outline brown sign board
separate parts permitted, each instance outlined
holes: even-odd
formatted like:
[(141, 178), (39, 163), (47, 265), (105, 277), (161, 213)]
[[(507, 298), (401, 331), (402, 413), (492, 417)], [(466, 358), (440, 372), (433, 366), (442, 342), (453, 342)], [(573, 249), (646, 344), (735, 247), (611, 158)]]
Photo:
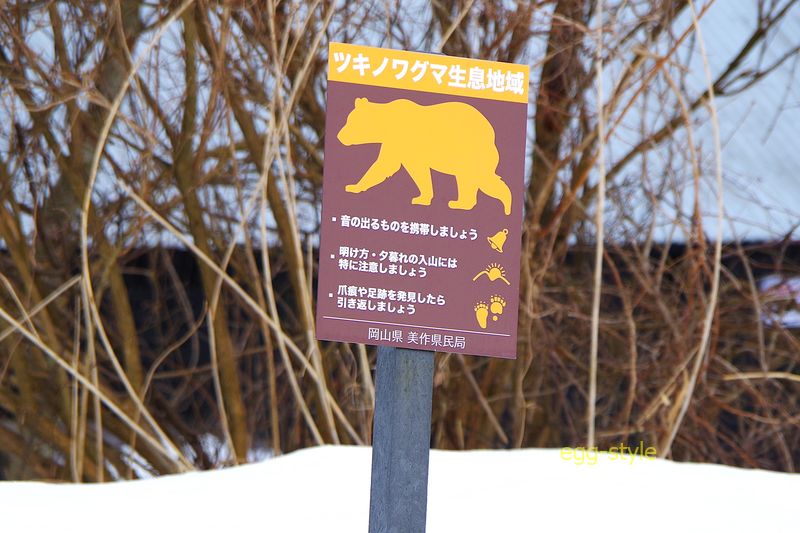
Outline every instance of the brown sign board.
[(516, 357), (517, 319), (529, 70), (528, 66), (334, 43), (330, 44), (324, 172), (316, 325), (318, 339), (510, 358)]

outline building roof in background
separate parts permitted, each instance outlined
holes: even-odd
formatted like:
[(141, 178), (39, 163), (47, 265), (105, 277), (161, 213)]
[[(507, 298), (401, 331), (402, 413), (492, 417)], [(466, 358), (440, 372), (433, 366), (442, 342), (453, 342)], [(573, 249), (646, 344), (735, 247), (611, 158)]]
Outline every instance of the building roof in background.
[[(798, 236), (797, 227), (800, 223), (800, 55), (796, 54), (800, 41), (800, 5), (793, 5), (767, 40), (752, 51), (745, 62), (737, 68), (727, 92), (742, 88), (750, 81), (746, 72), (762, 71), (789, 55), (778, 67), (749, 88), (729, 96), (722, 94), (716, 100), (722, 148), (725, 214), (724, 239), (770, 240)], [(700, 25), (712, 78), (716, 78), (725, 71), (758, 26), (758, 2), (722, 0), (716, 2), (702, 19)], [(717, 199), (714, 169), (713, 135), (708, 113), (700, 112), (694, 141), (701, 149), (703, 182), (700, 203), (706, 235), (713, 239), (716, 232)], [(684, 50), (692, 54), (685, 82), (690, 97), (699, 96), (708, 85), (699, 44), (696, 40)], [(692, 194), (687, 194), (681, 202), (685, 213), (691, 213)], [(691, 11), (682, 14), (686, 25), (691, 22)]]

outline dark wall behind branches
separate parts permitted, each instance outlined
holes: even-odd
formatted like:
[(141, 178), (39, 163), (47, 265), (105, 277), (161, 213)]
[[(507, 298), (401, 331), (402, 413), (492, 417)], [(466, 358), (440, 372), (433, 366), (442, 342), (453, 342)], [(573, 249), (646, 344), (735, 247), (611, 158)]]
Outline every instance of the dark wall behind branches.
[[(725, 381), (733, 371), (760, 371), (761, 357), (768, 357), (770, 370), (795, 371), (800, 362), (797, 330), (785, 329), (775, 322), (762, 321), (766, 343), (760, 347), (749, 279), (777, 275), (789, 278), (800, 276), (800, 243), (776, 242), (725, 246), (723, 283), (706, 373), (672, 451), (675, 458), (790, 471), (800, 460), (800, 428), (790, 419), (780, 424), (781, 439), (765, 437), (754, 424), (751, 413), (777, 418), (799, 410), (800, 384), (784, 381), (769, 382)], [(213, 381), (206, 315), (208, 302), (194, 256), (186, 250), (155, 248), (135, 250), (120, 259), (134, 314), (143, 363), (150, 379), (145, 401), (159, 419), (195, 451), (198, 466), (211, 467), (222, 458), (203, 443), (209, 434), (225, 441)], [(609, 247), (604, 274), (598, 404), (600, 448), (622, 441), (657, 445), (667, 421), (646, 417), (649, 404), (659, 392), (673, 393), (668, 383), (690, 344), (672, 337), (667, 321), (634, 294), (642, 258), (634, 246)], [(593, 248), (571, 248), (543, 290), (550, 310), (531, 348), (538, 365), (522, 385), (530, 401), (524, 446), (584, 445), (589, 290), (593, 264)], [(432, 446), (442, 448), (496, 448), (510, 445), (490, 422), (463, 373), (472, 372), (507, 437), (513, 430), (511, 419), (513, 385), (509, 383), (513, 362), (468, 357), (466, 368), (453, 363), (455, 355), (439, 354), (435, 389)], [(219, 310), (229, 317), (254, 448), (271, 448), (266, 358), (273, 357), (277, 368), (279, 428), (283, 452), (315, 444), (294, 402), (273, 338), (263, 338), (255, 316), (225, 289)], [(331, 389), (337, 393), (347, 416), (367, 426), (371, 404), (355, 382), (355, 348), (324, 342), (325, 356), (344, 363), (333, 366)], [(663, 261), (665, 272), (660, 290), (680, 323), (681, 311), (692, 296), (681, 291), (691, 266), (691, 248), (675, 244), (668, 249), (654, 247), (647, 258), (654, 268)], [(271, 257), (279, 311), (285, 324), (295, 324), (295, 331), (289, 331), (299, 346), (305, 345), (299, 321), (291, 319), (295, 305), (289, 279), (279, 254)], [(638, 323), (635, 401), (626, 406), (630, 380), (630, 346), (626, 338), (626, 304)], [(103, 302), (113, 344), (121, 345), (110, 304)], [(766, 307), (774, 311), (797, 309), (798, 302), (782, 301)], [(107, 362), (101, 370), (113, 387), (122, 390)], [(14, 421), (14, 413), (0, 411), (5, 422)], [(370, 360), (374, 363), (374, 350), (369, 347)], [(228, 273), (238, 277), (235, 265)]]

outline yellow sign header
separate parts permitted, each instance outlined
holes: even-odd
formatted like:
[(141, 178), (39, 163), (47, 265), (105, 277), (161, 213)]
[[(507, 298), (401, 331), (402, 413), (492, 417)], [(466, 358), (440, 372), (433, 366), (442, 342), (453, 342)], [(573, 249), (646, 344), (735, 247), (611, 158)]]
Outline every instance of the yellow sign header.
[(328, 80), (334, 81), (410, 90), (522, 103), (528, 103), (529, 66), (516, 64), (372, 47), (330, 42), (328, 62)]

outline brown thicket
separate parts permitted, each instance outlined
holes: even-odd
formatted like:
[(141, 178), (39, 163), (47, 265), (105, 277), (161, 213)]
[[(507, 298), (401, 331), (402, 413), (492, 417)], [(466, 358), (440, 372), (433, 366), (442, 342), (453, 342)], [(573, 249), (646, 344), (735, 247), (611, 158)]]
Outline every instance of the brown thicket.
[[(602, 448), (622, 441), (656, 446), (661, 457), (794, 471), (800, 458), (800, 339), (796, 331), (762, 318), (774, 306), (756, 284), (767, 271), (789, 275), (798, 264), (797, 249), (787, 242), (754, 249), (735, 242), (716, 248), (715, 231), (697, 211), (676, 213), (669, 222), (681, 247), (653, 236), (661, 203), (696, 196), (700, 180), (713, 180), (719, 165), (698, 156), (697, 119), (715, 124), (714, 104), (754, 85), (793, 54), (754, 70), (747, 59), (761, 53), (781, 20), (800, 16), (795, 0), (758, 2), (758, 19), (723, 73), (699, 90), (685, 83), (688, 51), (703, 44), (693, 22), (705, 18), (710, 2), (681, 0), (591, 1), (587, 0), (383, 2), (277, 1), (0, 0), (0, 472), (9, 477), (88, 481), (167, 473), (245, 461), (261, 450), (280, 453), (319, 443), (369, 443), (371, 430), (374, 348), (316, 341), (314, 330), (315, 253), (322, 177), (327, 43), (336, 40), (531, 64), (531, 140), (517, 361), (439, 354), (435, 382), (432, 446), (446, 448), (585, 445), (588, 438)], [(604, 183), (598, 177), (599, 152), (617, 136), (623, 123), (627, 140), (606, 156)], [(603, 65), (610, 69), (602, 93), (594, 82)], [(592, 372), (592, 328), (597, 331), (596, 374)], [(595, 247), (598, 223), (606, 229), (605, 247)]]

